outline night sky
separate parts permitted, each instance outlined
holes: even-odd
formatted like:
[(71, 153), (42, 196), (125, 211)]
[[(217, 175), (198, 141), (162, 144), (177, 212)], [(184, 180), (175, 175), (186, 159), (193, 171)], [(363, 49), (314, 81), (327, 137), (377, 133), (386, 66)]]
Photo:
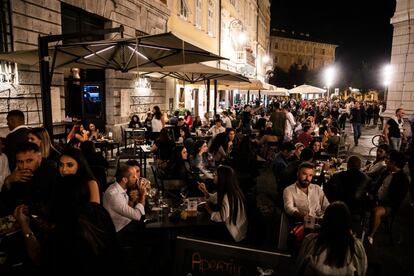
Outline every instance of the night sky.
[(273, 0), (271, 4), (271, 28), (276, 28), (290, 30), (294, 30), (297, 32), (308, 32), (312, 37), (338, 45), (336, 52), (336, 63), (342, 72), (349, 75), (360, 67), (363, 61), (373, 70), (390, 61), (393, 28), (390, 23), (390, 19), (393, 15), (395, 10), (395, 0), (305, 0), (301, 1), (297, 0)]

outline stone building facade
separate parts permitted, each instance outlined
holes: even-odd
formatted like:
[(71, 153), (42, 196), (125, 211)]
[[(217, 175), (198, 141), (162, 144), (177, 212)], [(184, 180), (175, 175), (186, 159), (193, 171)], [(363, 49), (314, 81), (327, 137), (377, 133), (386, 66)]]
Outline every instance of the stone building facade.
[(272, 29), (270, 37), (270, 54), (273, 61), (274, 65), (279, 67), (286, 71), (288, 71), (291, 66), (296, 63), (299, 67), (306, 65), (309, 70), (316, 70), (335, 62), (335, 50), (337, 45), (317, 41), (308, 34), (302, 33), (296, 33), (293, 31), (280, 30), (276, 29)]
[[(62, 34), (66, 30), (77, 30), (75, 25), (82, 24), (80, 21), (100, 22), (104, 28), (111, 28), (118, 27), (122, 24), (125, 28), (124, 37), (132, 37), (139, 33), (154, 34), (167, 32), (167, 23), (170, 13), (165, 0), (65, 0), (11, 0), (5, 2), (7, 7), (3, 7), (2, 24), (10, 32), (2, 33), (3, 51), (12, 51), (38, 49), (38, 35)], [(120, 138), (120, 126), (128, 122), (130, 115), (138, 113), (142, 116), (154, 105), (158, 105), (165, 111), (165, 95), (166, 85), (164, 80), (151, 79), (151, 89), (136, 89), (137, 75), (130, 73), (122, 73), (111, 70), (102, 70), (104, 93), (104, 115), (103, 119), (106, 124), (106, 131), (113, 131), (115, 138)], [(16, 70), (9, 69), (12, 65), (2, 62), (0, 72), (1, 79), (0, 88), (0, 135), (4, 136), (8, 131), (6, 124), (7, 110), (20, 109), (25, 113), (28, 125), (36, 126), (41, 124), (42, 116), (39, 70), (39, 66), (27, 66), (18, 64)], [(67, 102), (71, 97), (66, 90), (66, 84), (71, 72), (66, 70), (55, 70), (52, 82), (52, 99), (53, 121), (57, 123), (64, 120), (67, 113), (65, 109)], [(81, 16), (77, 19), (71, 17), (71, 9)], [(109, 39), (118, 34), (107, 34), (101, 39)], [(13, 80), (6, 81), (6, 76), (13, 76)], [(69, 21), (74, 20), (73, 26), (64, 23)], [(83, 27), (87, 30), (88, 26)]]
[(407, 116), (414, 113), (414, 30), (414, 22), (412, 19), (414, 16), (414, 0), (396, 0), (396, 9), (391, 21), (394, 28), (393, 35), (391, 58), (392, 74), (387, 96), (387, 109), (386, 113), (389, 115), (393, 115), (398, 107), (405, 107)]
[[(238, 72), (250, 77), (265, 80), (266, 66), (263, 61), (265, 56), (269, 53), (270, 1), (265, 0), (103, 0), (4, 0), (5, 7), (2, 7), (1, 30), (10, 30), (1, 33), (1, 52), (38, 49), (38, 36), (57, 35), (89, 30), (114, 28), (123, 25), (125, 38), (143, 34), (155, 34), (171, 31), (183, 39), (210, 52), (229, 58), (229, 61), (211, 62), (211, 66)], [(137, 85), (143, 80), (133, 73), (123, 73), (112, 70), (89, 71), (73, 69), (55, 69), (51, 85), (53, 122), (58, 125), (68, 117), (76, 117), (76, 110), (80, 108), (84, 116), (84, 89), (89, 89), (94, 94), (96, 88), (103, 93), (102, 108), (99, 113), (100, 131), (113, 132), (115, 140), (121, 138), (121, 126), (128, 124), (131, 114), (138, 114), (143, 120), (147, 111), (151, 110), (154, 105), (159, 105), (162, 111), (176, 109), (180, 90), (185, 90), (186, 98), (193, 108), (199, 102), (200, 111), (206, 108), (206, 93), (204, 84), (198, 87), (183, 85), (172, 79), (145, 78), (146, 86)], [(8, 132), (6, 117), (8, 110), (19, 109), (25, 113), (27, 124), (31, 126), (42, 125), (42, 108), (39, 67), (19, 64), (12, 64), (0, 61), (0, 136), (5, 136)], [(116, 33), (102, 35), (97, 35), (87, 40), (101, 40), (121, 37)], [(213, 104), (213, 88), (210, 90), (210, 111)], [(96, 119), (82, 116), (85, 124)], [(222, 91), (219, 95), (219, 100), (227, 95), (234, 95)], [(71, 92), (76, 85), (79, 91), (76, 95)], [(242, 44), (239, 39), (243, 33), (246, 37)], [(72, 100), (82, 95), (78, 103)], [(60, 133), (61, 127), (53, 131)]]

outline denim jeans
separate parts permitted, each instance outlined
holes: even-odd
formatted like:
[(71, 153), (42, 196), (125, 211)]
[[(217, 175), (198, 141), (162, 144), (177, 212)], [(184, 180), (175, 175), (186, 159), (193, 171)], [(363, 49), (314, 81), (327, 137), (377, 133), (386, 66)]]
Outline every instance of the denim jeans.
[(390, 136), (389, 141), (391, 148), (395, 150), (400, 151), (401, 143), (401, 138), (391, 137)]
[(358, 143), (358, 139), (360, 138), (361, 134), (361, 123), (353, 122), (355, 123), (352, 123), (354, 138), (354, 142), (356, 146)]

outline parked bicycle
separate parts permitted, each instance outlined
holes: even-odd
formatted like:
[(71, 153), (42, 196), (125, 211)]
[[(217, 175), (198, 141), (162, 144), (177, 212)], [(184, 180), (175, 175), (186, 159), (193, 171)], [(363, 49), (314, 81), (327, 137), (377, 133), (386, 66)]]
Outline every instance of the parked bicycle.
[(381, 134), (378, 134), (373, 136), (371, 141), (374, 146), (369, 150), (369, 154), (370, 156), (374, 156), (376, 152), (377, 147), (382, 144), (385, 144), (386, 142), (385, 136)]

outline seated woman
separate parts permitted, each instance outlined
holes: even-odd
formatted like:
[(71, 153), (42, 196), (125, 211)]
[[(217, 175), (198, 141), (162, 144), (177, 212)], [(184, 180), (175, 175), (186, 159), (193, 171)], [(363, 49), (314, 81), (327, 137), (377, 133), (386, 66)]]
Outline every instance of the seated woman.
[[(208, 200), (209, 201), (205, 206), (206, 209), (211, 216), (211, 220), (218, 222), (224, 222), (225, 227), (224, 231), (218, 232), (216, 237), (227, 241), (232, 240), (239, 242), (245, 238), (247, 233), (248, 223), (246, 213), (245, 202), (243, 194), (238, 184), (237, 178), (232, 168), (228, 166), (220, 166), (217, 170), (217, 176), (214, 181), (217, 189), (217, 193), (211, 194), (209, 193), (204, 183), (199, 183), (198, 187)], [(211, 204), (215, 204), (218, 211), (214, 211)]]
[(81, 143), (88, 140), (88, 133), (84, 128), (82, 124), (83, 123), (77, 122), (72, 128), (67, 137), (67, 143), (73, 147), (78, 148), (79, 148)]
[(225, 150), (226, 146), (226, 134), (224, 133), (218, 133), (213, 139), (209, 148), (209, 152), (213, 157), (214, 160), (216, 164), (221, 164), (226, 161), (227, 157), (227, 154)]
[(320, 160), (321, 158), (321, 143), (319, 139), (315, 139), (309, 144), (309, 148), (312, 149), (312, 150), (314, 154), (314, 160)]
[(193, 122), (192, 127), (191, 125), (191, 130), (192, 132), (196, 132), (196, 129), (202, 126), (202, 122), (200, 116), (196, 116), (194, 121)]
[(367, 257), (363, 246), (360, 240), (354, 237), (351, 228), (351, 215), (347, 206), (342, 202), (337, 201), (328, 206), (325, 212), (320, 233), (316, 234), (310, 234), (306, 236), (302, 244), (297, 260), (297, 270), (295, 275), (365, 275), (367, 268)]
[(212, 173), (209, 170), (210, 166), (211, 167), (215, 165), (209, 163), (209, 160), (207, 152), (208, 152), (208, 147), (206, 142), (202, 140), (200, 140), (195, 143), (194, 148), (194, 156), (192, 162), (192, 166), (193, 168), (198, 170), (203, 174), (202, 177), (204, 179), (208, 179), (212, 180), (214, 177)]
[(138, 115), (134, 115), (131, 117), (131, 121), (129, 123), (128, 127), (131, 128), (142, 128), (142, 123), (141, 123), (139, 118)]
[(210, 113), (208, 112), (206, 112), (203, 117), (202, 122), (202, 127), (205, 128), (210, 128), (212, 123), (211, 122), (210, 117)]
[(60, 154), (58, 150), (54, 147), (52, 143), (49, 135), (45, 128), (41, 127), (37, 127), (29, 130), (28, 135), (28, 141), (37, 145), (38, 145), (43, 158), (45, 158), (55, 162), (55, 164), (58, 160)]
[(89, 166), (82, 153), (79, 149), (73, 148), (67, 148), (63, 150), (59, 159), (59, 172), (62, 178), (68, 175), (79, 175), (82, 180), (80, 183), (72, 183), (77, 186), (79, 190), (79, 197), (81, 197), (83, 201), (94, 202), (100, 204), (100, 189), (98, 184)]
[(96, 128), (95, 124), (91, 123), (88, 126), (88, 134), (89, 140), (94, 140), (101, 139), (102, 137), (102, 136), (99, 131), (100, 130)]
[(170, 160), (171, 154), (175, 146), (175, 144), (168, 134), (168, 130), (166, 128), (162, 128), (164, 129), (161, 129), (160, 135), (151, 148), (151, 152), (157, 153), (158, 157), (157, 164), (160, 169), (164, 169), (167, 165), (168, 160)]
[(195, 196), (199, 194), (199, 192), (197, 188), (195, 175), (193, 174), (188, 158), (188, 153), (185, 147), (179, 144), (174, 150), (169, 163), (167, 170), (167, 179), (180, 180), (184, 182), (184, 186), (180, 191), (185, 192), (190, 196)]
[(192, 139), (191, 136), (190, 129), (185, 125), (184, 125), (179, 128), (179, 136), (177, 140), (177, 143), (182, 144), (188, 139)]

